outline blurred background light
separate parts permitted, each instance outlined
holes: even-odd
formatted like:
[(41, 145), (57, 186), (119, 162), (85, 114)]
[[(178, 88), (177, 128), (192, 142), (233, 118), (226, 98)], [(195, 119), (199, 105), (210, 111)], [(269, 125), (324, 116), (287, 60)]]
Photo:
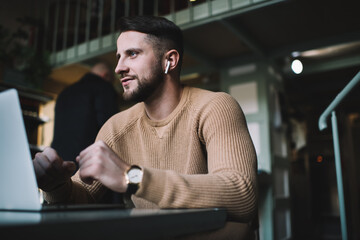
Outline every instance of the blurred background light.
[(292, 71), (296, 74), (300, 74), (303, 70), (303, 65), (301, 61), (297, 59), (296, 59), (292, 61), (291, 66)]

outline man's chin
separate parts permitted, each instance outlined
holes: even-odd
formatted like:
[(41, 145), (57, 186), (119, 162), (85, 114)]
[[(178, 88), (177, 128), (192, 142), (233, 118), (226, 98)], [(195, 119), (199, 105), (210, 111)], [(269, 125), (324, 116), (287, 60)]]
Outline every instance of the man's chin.
[(135, 102), (135, 103), (143, 101), (142, 97), (140, 96), (142, 95), (137, 94), (134, 92), (127, 91), (123, 93), (123, 100), (129, 102)]
[(132, 95), (129, 93), (124, 92), (123, 95), (123, 100), (128, 101), (132, 101)]
[(127, 101), (129, 101), (127, 100), (131, 101), (132, 97), (134, 94), (134, 89), (130, 89), (130, 87), (123, 87), (123, 99)]

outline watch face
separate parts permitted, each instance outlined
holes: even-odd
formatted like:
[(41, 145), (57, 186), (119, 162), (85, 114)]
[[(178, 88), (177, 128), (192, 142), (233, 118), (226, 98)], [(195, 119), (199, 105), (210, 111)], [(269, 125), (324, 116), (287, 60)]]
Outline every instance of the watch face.
[(131, 169), (128, 173), (128, 175), (127, 173), (130, 183), (140, 183), (142, 179), (143, 173), (141, 169), (133, 168), (135, 169)]

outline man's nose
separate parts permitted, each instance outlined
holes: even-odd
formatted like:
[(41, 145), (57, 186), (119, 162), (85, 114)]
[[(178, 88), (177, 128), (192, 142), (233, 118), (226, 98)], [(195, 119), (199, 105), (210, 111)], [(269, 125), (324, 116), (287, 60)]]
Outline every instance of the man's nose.
[(128, 66), (126, 65), (122, 59), (119, 59), (115, 69), (115, 73), (118, 74), (123, 75), (123, 74), (128, 72), (129, 70)]

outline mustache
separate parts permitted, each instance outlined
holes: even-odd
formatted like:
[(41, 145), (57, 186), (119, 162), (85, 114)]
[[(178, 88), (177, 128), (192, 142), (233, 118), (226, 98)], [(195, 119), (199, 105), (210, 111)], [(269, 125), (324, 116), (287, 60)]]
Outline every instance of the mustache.
[(125, 73), (121, 73), (117, 75), (121, 78), (125, 78), (125, 77), (137, 79), (138, 78), (137, 75), (133, 75)]

